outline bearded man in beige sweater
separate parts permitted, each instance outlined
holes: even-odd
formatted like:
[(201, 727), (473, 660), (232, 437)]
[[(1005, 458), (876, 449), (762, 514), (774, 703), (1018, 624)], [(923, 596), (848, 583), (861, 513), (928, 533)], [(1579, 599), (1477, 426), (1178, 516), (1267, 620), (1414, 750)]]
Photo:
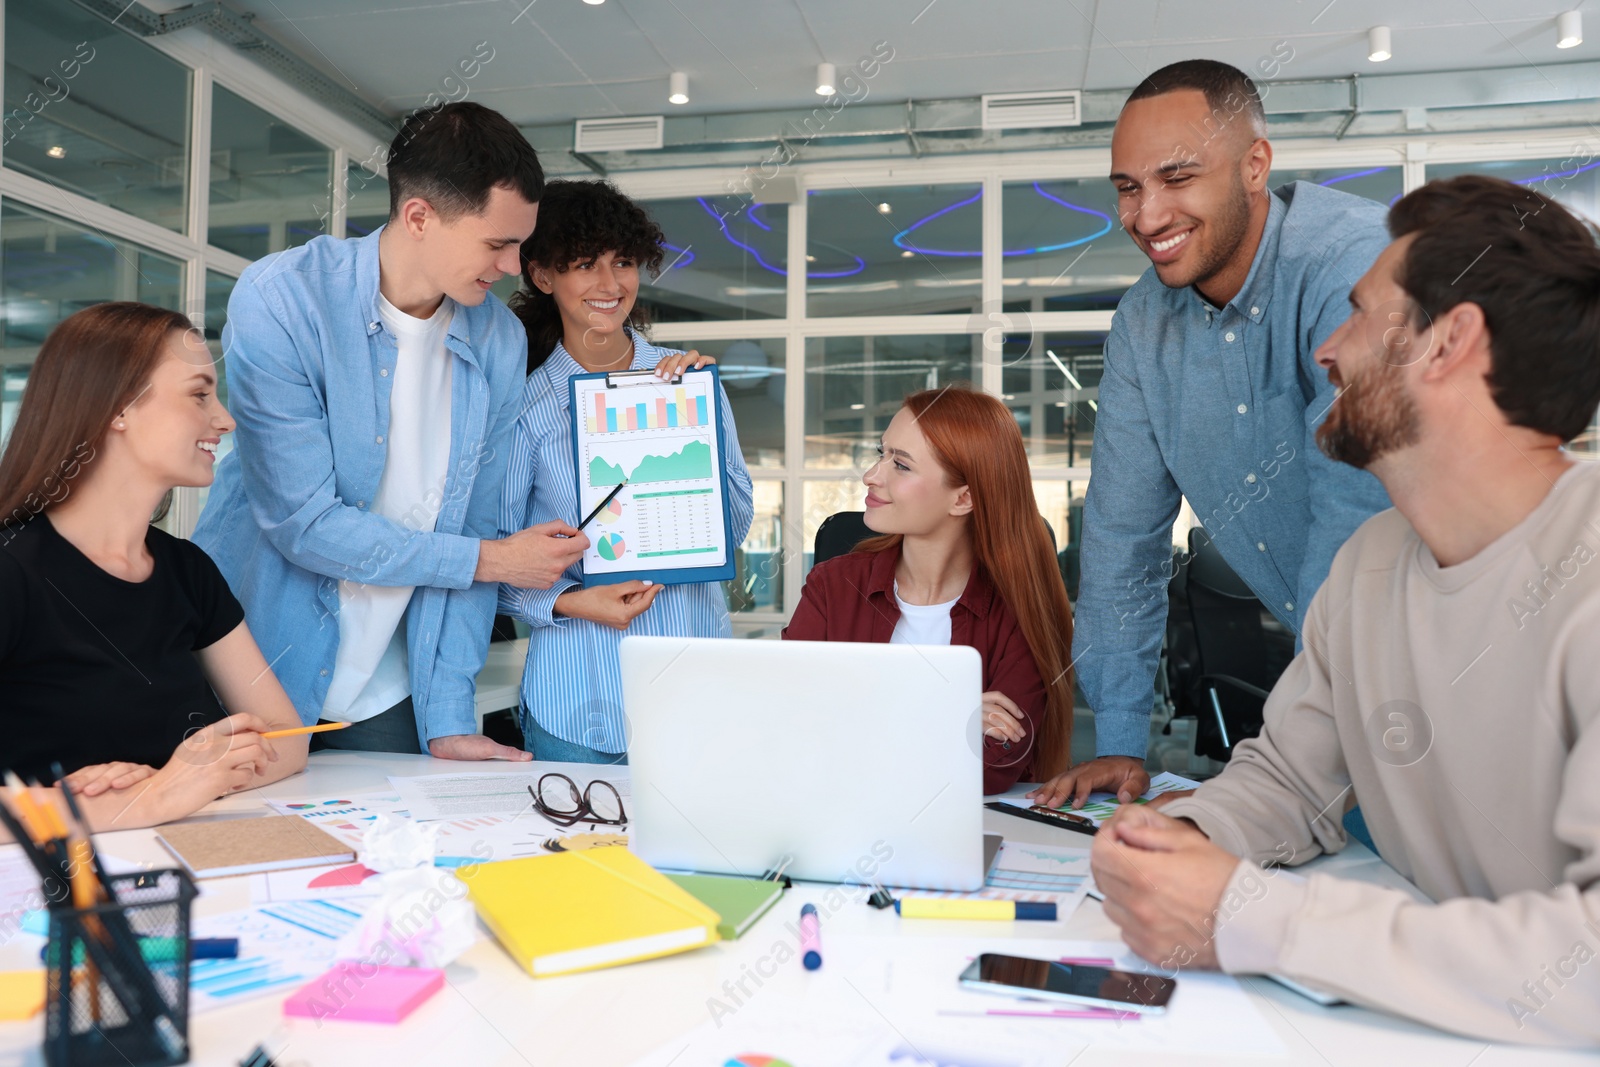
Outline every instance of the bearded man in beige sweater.
[[(1283, 975), (1360, 1004), (1482, 1039), (1568, 1046), (1600, 1044), (1600, 464), (1579, 460), (1562, 447), (1587, 428), (1600, 402), (1600, 250), (1586, 225), (1539, 192), (1483, 176), (1433, 182), (1398, 201), (1388, 220), (1395, 239), (1351, 292), (1352, 316), (1316, 354), (1341, 392), (1317, 439), (1326, 454), (1378, 475), (1395, 505), (1364, 523), (1339, 552), (1305, 619), (1304, 648), (1270, 694), (1260, 737), (1241, 743), (1223, 774), (1158, 811), (1129, 805), (1096, 836), (1092, 862), (1108, 913), (1132, 949), (1151, 963)], [(1317, 873), (1304, 878), (1275, 871), (1345, 847), (1341, 816), (1358, 798), (1380, 856), (1432, 898), (1424, 904), (1397, 890)]]

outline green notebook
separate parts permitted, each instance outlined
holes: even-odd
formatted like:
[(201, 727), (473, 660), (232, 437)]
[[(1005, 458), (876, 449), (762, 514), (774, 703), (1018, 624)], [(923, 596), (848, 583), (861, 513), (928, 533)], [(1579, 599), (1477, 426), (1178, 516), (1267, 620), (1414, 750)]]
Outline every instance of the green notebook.
[(717, 913), (722, 918), (717, 930), (724, 940), (731, 940), (739, 937), (781, 897), (785, 887), (779, 882), (731, 876), (692, 874), (667, 874), (666, 877)]

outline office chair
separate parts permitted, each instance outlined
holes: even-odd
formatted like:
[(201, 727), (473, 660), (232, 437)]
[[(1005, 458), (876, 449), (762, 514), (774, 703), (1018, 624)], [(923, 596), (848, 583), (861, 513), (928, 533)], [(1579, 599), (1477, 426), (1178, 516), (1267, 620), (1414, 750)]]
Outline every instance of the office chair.
[(1197, 717), (1196, 753), (1225, 762), (1238, 742), (1261, 732), (1264, 703), (1281, 670), (1277, 637), (1268, 634), (1263, 624), (1263, 607), (1248, 585), (1232, 571), (1204, 529), (1196, 526), (1189, 534), (1190, 554), (1183, 572), (1183, 592), (1187, 601), (1195, 657), (1188, 692)]
[[(830, 515), (819, 527), (814, 541), (813, 554), (813, 566), (851, 551), (860, 542), (876, 535), (864, 522), (864, 511), (843, 511)], [(1044, 520), (1054, 548), (1056, 542), (1054, 532), (1049, 522)]]

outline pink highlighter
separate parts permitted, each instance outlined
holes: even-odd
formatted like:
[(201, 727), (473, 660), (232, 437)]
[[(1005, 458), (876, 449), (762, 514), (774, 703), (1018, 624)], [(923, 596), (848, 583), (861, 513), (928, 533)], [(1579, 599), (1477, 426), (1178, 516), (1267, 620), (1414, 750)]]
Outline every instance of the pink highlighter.
[(803, 966), (809, 971), (818, 970), (822, 964), (819, 919), (814, 905), (808, 903), (802, 906), (799, 927)]

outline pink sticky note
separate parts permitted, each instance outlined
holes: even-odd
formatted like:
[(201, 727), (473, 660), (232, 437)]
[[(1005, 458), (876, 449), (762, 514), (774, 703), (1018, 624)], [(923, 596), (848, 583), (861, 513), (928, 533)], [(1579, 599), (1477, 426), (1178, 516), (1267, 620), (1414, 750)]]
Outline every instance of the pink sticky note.
[(398, 1023), (440, 989), (444, 983), (444, 973), (441, 969), (386, 967), (348, 960), (339, 962), (325, 974), (300, 988), (284, 1002), (284, 1014), (322, 1020)]

